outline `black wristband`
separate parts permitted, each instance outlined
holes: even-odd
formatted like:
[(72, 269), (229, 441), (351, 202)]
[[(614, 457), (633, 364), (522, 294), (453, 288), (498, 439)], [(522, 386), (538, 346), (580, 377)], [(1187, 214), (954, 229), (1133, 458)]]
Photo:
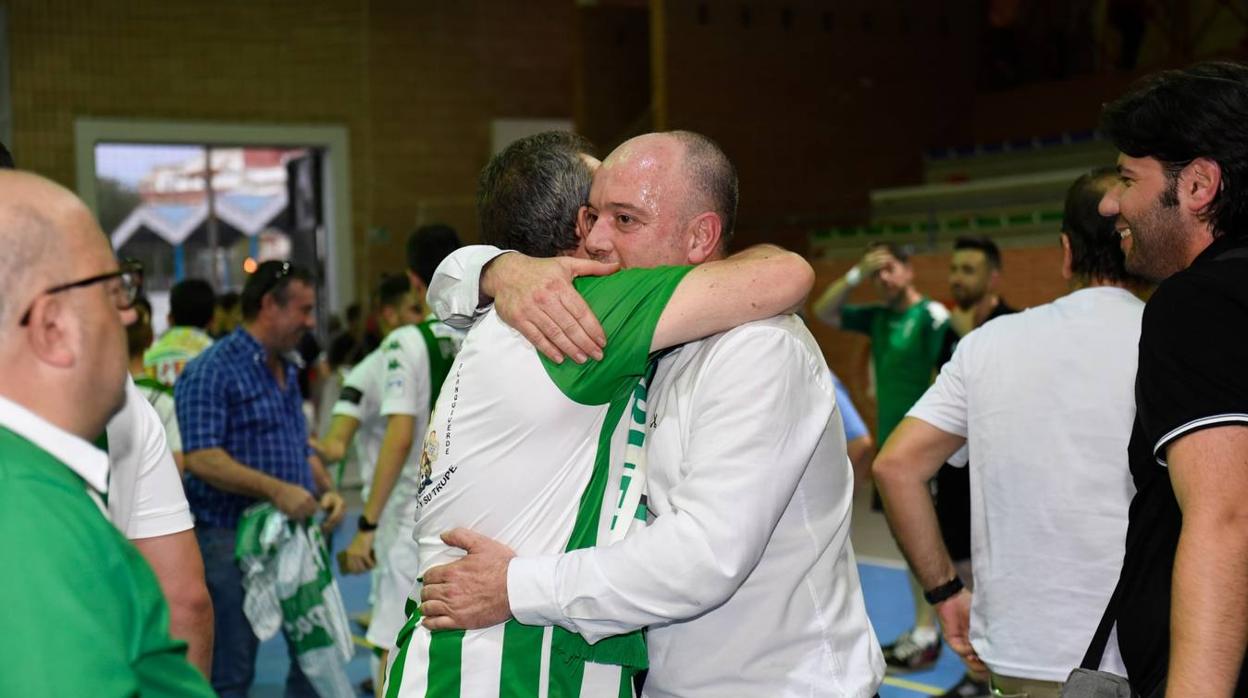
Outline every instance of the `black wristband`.
[(357, 520), (357, 531), (366, 533), (375, 531), (378, 527), (378, 524), (369, 522), (365, 516), (362, 513)]
[(949, 581), (937, 587), (924, 591), (924, 597), (929, 604), (936, 605), (950, 598), (960, 592), (964, 587), (962, 580), (957, 575)]

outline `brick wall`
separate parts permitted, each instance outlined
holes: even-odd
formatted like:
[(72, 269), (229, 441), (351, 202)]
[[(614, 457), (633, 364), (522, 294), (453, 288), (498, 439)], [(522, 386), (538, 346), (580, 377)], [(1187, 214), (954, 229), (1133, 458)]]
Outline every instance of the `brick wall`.
[[(1004, 271), (1001, 278), (1000, 293), (1013, 306), (1020, 309), (1046, 303), (1068, 292), (1066, 283), (1060, 276), (1061, 252), (1055, 241), (1051, 246), (1024, 248), (1007, 248), (1002, 250)], [(874, 403), (868, 395), (868, 374), (869, 344), (865, 336), (835, 330), (817, 321), (811, 321), (811, 329), (823, 350), (829, 366), (846, 385), (856, 406), (874, 433), (876, 420)], [(952, 302), (948, 289), (947, 276), (951, 254), (946, 252), (914, 255), (911, 259), (916, 273), (916, 287), (925, 294), (948, 305)], [(815, 261), (817, 279), (812, 298), (817, 298), (827, 286), (845, 273), (856, 260), (848, 259)], [(867, 303), (876, 301), (873, 289), (869, 283), (864, 283), (850, 295), (850, 303)]]
[[(575, 6), (566, 0), (423, 2), (391, 0), (260, 0), (208, 3), (191, 0), (18, 0), (8, 3), (14, 128), (13, 150), (20, 164), (72, 187), (75, 178), (73, 122), (83, 116), (158, 120), (338, 124), (347, 126), (351, 143), (352, 216), (361, 290), (379, 273), (402, 268), (402, 243), (410, 229), (420, 223), (445, 219), (471, 240), (477, 236), (472, 204), (477, 173), (490, 155), (489, 121), (498, 117), (569, 118), (572, 114)], [(377, 243), (365, 231), (384, 227), (389, 242)]]
[(796, 249), (805, 249), (810, 228), (845, 222), (866, 222), (870, 189), (919, 182), (924, 148), (951, 140), (964, 120), (974, 96), (976, 15), (974, 3), (947, 2), (877, 3), (870, 0), (718, 3), (693, 0), (663, 0), (661, 23), (666, 36), (666, 51), (660, 66), (667, 88), (659, 125), (700, 131), (719, 141), (739, 169), (741, 188), (739, 239), (742, 244), (771, 238)]

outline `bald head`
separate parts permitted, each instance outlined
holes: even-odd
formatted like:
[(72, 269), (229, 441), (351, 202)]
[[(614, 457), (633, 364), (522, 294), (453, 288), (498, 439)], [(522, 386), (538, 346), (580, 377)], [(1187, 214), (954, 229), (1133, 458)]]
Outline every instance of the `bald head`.
[(643, 135), (626, 141), (608, 156), (596, 174), (591, 191), (589, 210), (594, 223), (584, 241), (588, 254), (604, 261), (618, 261), (627, 267), (672, 264), (696, 264), (723, 253), (736, 215), (736, 176), (731, 164), (712, 141), (692, 132), (678, 131)]
[(120, 310), (121, 278), (109, 276), (119, 268), (110, 246), (90, 212), (71, 192), (52, 182), (28, 173), (0, 170), (0, 362), (9, 369), (0, 373), (0, 393), (60, 427), (85, 438), (94, 438), (123, 402), (127, 360), (123, 323), (129, 311)]
[[(715, 212), (719, 216), (722, 225), (721, 244), (726, 246), (734, 230), (738, 198), (738, 180), (735, 167), (715, 142), (703, 135), (691, 131), (677, 130), (662, 135), (673, 139), (684, 147), (682, 163), (682, 171), (690, 187), (690, 199), (687, 203), (693, 207)], [(691, 215), (696, 215), (697, 210), (691, 210)]]
[(90, 213), (73, 193), (55, 183), (33, 174), (16, 171), (0, 171), (0, 329), (0, 333), (11, 329), (26, 303), (35, 296), (47, 281), (52, 267), (69, 259), (71, 252), (93, 242), (103, 246), (107, 243), (101, 239), (91, 239), (90, 233), (102, 237)]

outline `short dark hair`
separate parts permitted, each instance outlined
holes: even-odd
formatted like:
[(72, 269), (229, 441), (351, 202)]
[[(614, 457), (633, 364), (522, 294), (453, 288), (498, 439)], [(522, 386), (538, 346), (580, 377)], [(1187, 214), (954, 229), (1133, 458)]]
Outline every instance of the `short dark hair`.
[(882, 241), (869, 242), (866, 250), (885, 249), (891, 255), (899, 261), (906, 265), (910, 265), (911, 249), (909, 245), (900, 245), (895, 243)]
[(172, 324), (176, 326), (187, 326), (205, 329), (210, 325), (213, 319), (216, 302), (215, 294), (211, 285), (206, 281), (199, 279), (185, 279), (172, 286), (170, 294), (170, 311)]
[(398, 305), (411, 292), (411, 282), (405, 274), (384, 275), (378, 286), (377, 293), (379, 307), (388, 307)]
[(278, 304), (283, 306), (289, 301), (289, 287), (292, 281), (297, 280), (310, 286), (315, 286), (315, 278), (311, 272), (305, 268), (290, 262), (271, 260), (260, 264), (256, 271), (248, 277), (240, 297), (243, 320), (253, 320), (261, 309), (263, 297), (271, 294)]
[(1152, 157), (1161, 162), (1170, 183), (1163, 200), (1168, 206), (1176, 203), (1177, 177), (1181, 170), (1197, 158), (1207, 158), (1217, 163), (1221, 169), (1222, 187), (1202, 214), (1211, 224), (1213, 235), (1248, 236), (1248, 133), (1243, 126), (1248, 119), (1248, 66), (1230, 62), (1203, 62), (1182, 70), (1167, 70), (1148, 76), (1137, 83), (1129, 93), (1104, 107), (1100, 128), (1125, 155), (1139, 158)]
[(11, 153), (4, 143), (0, 141), (0, 169), (15, 169), (16, 167), (15, 161)]
[(1003, 267), (1000, 250), (996, 243), (986, 236), (963, 236), (956, 239), (954, 245), (954, 251), (969, 250), (975, 250), (983, 253), (990, 267), (995, 270), (999, 270)]
[(331, 338), (327, 352), (327, 361), (332, 368), (336, 368), (351, 362), (358, 353), (358, 343), (355, 337), (347, 332), (340, 332)]
[(579, 208), (587, 203), (594, 173), (582, 155), (592, 153), (592, 145), (584, 138), (571, 132), (549, 131), (521, 138), (490, 159), (480, 175), (478, 184), (477, 207), (483, 242), (537, 257), (551, 257), (575, 249), (578, 244), (576, 230)]
[(217, 305), (224, 311), (229, 312), (240, 303), (240, 293), (231, 290), (220, 294), (217, 298)]
[(1097, 169), (1080, 176), (1068, 189), (1065, 201), (1061, 230), (1067, 237), (1071, 246), (1072, 260), (1071, 271), (1075, 276), (1112, 282), (1122, 282), (1129, 279), (1120, 242), (1121, 238), (1115, 228), (1114, 219), (1102, 216), (1098, 211), (1099, 204), (1108, 188), (1113, 185), (1118, 176), (1115, 169), (1106, 167)]
[(407, 239), (406, 252), (408, 269), (424, 282), (427, 287), (430, 283), (436, 269), (447, 256), (461, 247), (462, 243), (456, 231), (447, 224), (429, 224), (421, 227), (411, 233)]
[(676, 130), (668, 133), (685, 146), (685, 169), (690, 182), (698, 192), (705, 196), (713, 211), (720, 216), (722, 226), (721, 245), (726, 247), (734, 231), (739, 195), (738, 177), (734, 166), (716, 142), (702, 134), (684, 130)]

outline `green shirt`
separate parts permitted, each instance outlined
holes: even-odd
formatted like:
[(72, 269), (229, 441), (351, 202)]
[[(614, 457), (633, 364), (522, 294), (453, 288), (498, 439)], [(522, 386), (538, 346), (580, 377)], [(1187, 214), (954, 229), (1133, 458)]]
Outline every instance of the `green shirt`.
[(897, 311), (881, 304), (845, 306), (841, 312), (841, 324), (844, 329), (866, 334), (871, 338), (871, 349), (876, 381), (877, 405), (877, 444), (882, 445), (907, 412), (930, 386), (937, 368), (948, 326), (948, 311), (939, 303), (923, 298), (905, 310)]
[(0, 547), (0, 592), (7, 601), (0, 623), (0, 653), (8, 662), (0, 675), (0, 696), (213, 696), (207, 681), (185, 660), (186, 644), (169, 636), (169, 613), (159, 585), (141, 554), (111, 525), (90, 495), (82, 478), (58, 460), (12, 431), (0, 427), (0, 528), (5, 542)]

